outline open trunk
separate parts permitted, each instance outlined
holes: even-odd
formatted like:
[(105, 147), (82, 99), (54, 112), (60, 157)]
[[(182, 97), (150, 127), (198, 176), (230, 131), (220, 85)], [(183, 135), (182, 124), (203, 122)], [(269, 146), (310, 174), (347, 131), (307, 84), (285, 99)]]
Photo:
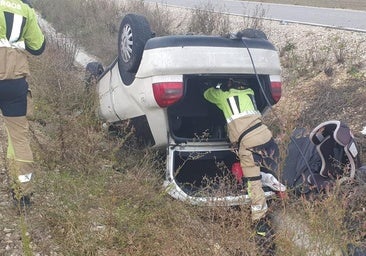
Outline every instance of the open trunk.
[[(253, 90), (255, 94), (255, 98), (258, 109), (262, 112), (270, 105), (275, 104), (271, 94), (271, 82), (268, 75), (259, 75), (258, 78), (254, 75), (193, 75), (184, 77), (184, 97), (178, 102), (167, 109), (169, 122), (170, 134), (176, 143), (192, 141), (200, 141), (204, 140), (217, 141), (227, 140), (226, 127), (226, 121), (221, 110), (211, 103), (204, 99), (203, 94), (204, 90), (210, 87), (214, 87), (220, 84), (225, 84), (229, 77), (239, 81), (245, 79)], [(268, 94), (264, 96), (263, 91)]]
[[(225, 84), (229, 76), (237, 80), (244, 79), (248, 81), (255, 93), (257, 103), (259, 110), (263, 112), (268, 105), (265, 97), (272, 99), (271, 95), (263, 96), (258, 80), (254, 75), (196, 75), (184, 77), (185, 86), (184, 97), (177, 103), (171, 106), (167, 110), (170, 134), (169, 140), (167, 170), (167, 186), (171, 186), (175, 187), (169, 191), (173, 196), (181, 199), (185, 199), (199, 203), (208, 203), (208, 201), (223, 200), (222, 204), (238, 204), (245, 203), (248, 199), (245, 189), (242, 185), (238, 183), (231, 171), (233, 163), (240, 161), (231, 147), (227, 134), (226, 127), (226, 121), (221, 110), (203, 98), (203, 91), (209, 87), (214, 87), (220, 83)], [(262, 86), (266, 87), (265, 91), (269, 91), (270, 81), (269, 76), (258, 76)]]

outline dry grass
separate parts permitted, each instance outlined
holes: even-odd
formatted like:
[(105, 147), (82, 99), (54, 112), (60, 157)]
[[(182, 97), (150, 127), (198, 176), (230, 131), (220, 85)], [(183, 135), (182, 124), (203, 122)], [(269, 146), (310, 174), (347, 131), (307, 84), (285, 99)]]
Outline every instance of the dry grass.
[[(173, 199), (162, 190), (164, 159), (159, 152), (138, 149), (130, 138), (109, 137), (104, 133), (95, 115), (95, 94), (84, 89), (83, 78), (84, 71), (72, 65), (72, 49), (49, 42), (47, 51), (39, 58), (32, 58), (32, 76), (29, 81), (33, 88), (36, 110), (31, 123), (36, 154), (40, 170), (37, 180), (36, 206), (27, 217), (33, 253), (43, 255), (75, 255), (195, 255), (199, 256), (226, 255), (260, 255), (253, 241), (253, 231), (250, 227), (248, 209), (216, 207), (207, 208), (191, 206)], [(282, 120), (268, 116), (268, 123), (275, 128), (284, 148), (292, 129), (299, 126), (311, 127), (328, 118), (343, 119), (352, 124), (352, 128), (359, 129), (358, 120), (364, 117), (362, 105), (366, 96), (363, 76), (358, 68), (356, 74), (347, 72), (349, 66), (339, 66), (333, 60), (326, 64), (335, 70), (332, 76), (326, 76), (322, 68), (308, 68), (316, 71), (310, 76), (306, 76), (285, 66), (284, 96), (275, 110)], [(366, 203), (364, 196), (365, 188), (364, 179), (358, 179), (352, 184), (339, 188), (324, 196), (323, 200), (302, 200), (292, 197), (284, 201), (275, 201), (271, 209), (293, 216), (298, 224), (307, 226), (312, 232), (312, 245), (321, 240), (318, 256), (323, 255), (330, 243), (344, 249), (349, 241), (359, 244), (365, 244), (366, 218), (363, 207)], [(158, 17), (156, 27), (164, 27), (160, 33), (165, 34), (178, 28), (167, 26), (163, 17), (168, 10), (160, 7), (149, 7), (142, 5), (122, 5), (115, 9), (109, 1), (99, 1), (99, 8), (88, 4), (95, 1), (58, 1), (52, 5), (52, 9), (47, 8), (47, 0), (37, 0), (36, 5), (49, 21), (59, 21), (60, 29), (80, 36), (79, 43), (100, 57), (115, 53), (116, 27), (125, 10), (136, 8), (142, 13), (151, 13), (149, 17)], [(279, 255), (305, 255), (308, 249), (296, 246), (289, 235), (290, 230), (284, 229), (277, 234), (276, 242)], [(59, 11), (79, 7), (84, 4), (82, 17), (74, 23), (72, 13)], [(113, 28), (105, 34), (94, 33), (108, 24)], [(293, 56), (283, 56), (282, 61), (289, 61), (300, 54), (294, 48)], [(83, 19), (87, 19), (88, 28), (85, 28)], [(105, 52), (104, 46), (112, 49)], [(193, 12), (192, 20), (197, 18)]]

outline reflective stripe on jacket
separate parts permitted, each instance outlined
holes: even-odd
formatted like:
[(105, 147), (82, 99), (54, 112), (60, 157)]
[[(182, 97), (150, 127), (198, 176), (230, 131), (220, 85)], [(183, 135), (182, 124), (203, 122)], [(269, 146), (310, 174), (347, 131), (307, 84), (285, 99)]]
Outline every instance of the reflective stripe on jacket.
[(45, 45), (45, 38), (38, 24), (36, 15), (33, 9), (28, 5), (19, 0), (0, 0), (0, 60), (1, 58), (0, 67), (0, 80), (21, 78), (29, 74), (29, 70), (28, 66), (27, 57), (25, 50), (34, 55), (38, 55), (43, 52)]
[(228, 124), (229, 123), (238, 118), (251, 115), (260, 115), (260, 113), (257, 109), (255, 102), (253, 90), (249, 88), (241, 90), (235, 89), (231, 89), (228, 91), (223, 91), (219, 89), (209, 88), (204, 93), (204, 97), (212, 103), (216, 104), (216, 106), (222, 110)]
[[(258, 123), (261, 122), (261, 114), (257, 109), (253, 90), (249, 88), (244, 90), (232, 89), (228, 91), (223, 91), (219, 89), (209, 88), (204, 93), (205, 99), (213, 103), (222, 110), (228, 124), (228, 134), (231, 142), (237, 142), (241, 134), (249, 128)], [(258, 128), (257, 128), (246, 135), (244, 140), (242, 141), (243, 147), (254, 147), (268, 142), (272, 136), (272, 134), (266, 125), (262, 125)]]

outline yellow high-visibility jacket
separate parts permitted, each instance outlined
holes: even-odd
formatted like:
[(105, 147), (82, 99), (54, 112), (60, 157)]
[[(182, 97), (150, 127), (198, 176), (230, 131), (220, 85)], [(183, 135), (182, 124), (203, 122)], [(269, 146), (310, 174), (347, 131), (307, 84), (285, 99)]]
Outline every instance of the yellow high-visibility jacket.
[(35, 11), (27, 4), (19, 0), (0, 0), (0, 76), (0, 80), (11, 79), (16, 79), (24, 77), (29, 74), (29, 69), (26, 51), (34, 55), (38, 55), (42, 53), (45, 47), (45, 38), (38, 24)]
[[(238, 89), (232, 88), (228, 91), (224, 91), (220, 89), (210, 88), (204, 92), (205, 99), (214, 104), (222, 110), (228, 124), (228, 134), (231, 142), (237, 142), (242, 133), (251, 127), (261, 122), (261, 114), (258, 110), (255, 101), (253, 90), (249, 88), (245, 89)], [(245, 147), (252, 147), (266, 143), (272, 138), (272, 134), (266, 125), (263, 124), (248, 134), (242, 142)]]

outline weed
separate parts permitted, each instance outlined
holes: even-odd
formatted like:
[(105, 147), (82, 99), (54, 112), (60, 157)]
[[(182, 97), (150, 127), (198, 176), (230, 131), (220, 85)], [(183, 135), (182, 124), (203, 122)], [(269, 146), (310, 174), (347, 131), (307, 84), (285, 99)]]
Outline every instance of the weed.
[[(115, 5), (113, 1), (81, 0), (76, 1), (66, 0), (62, 1), (36, 0), (35, 5), (47, 19), (68, 36), (60, 42), (51, 38), (46, 51), (41, 58), (31, 58), (32, 74), (28, 81), (33, 90), (35, 110), (31, 123), (35, 152), (40, 170), (37, 176), (38, 205), (30, 223), (24, 227), (24, 241), (26, 254), (32, 249), (27, 238), (27, 231), (41, 254), (90, 255), (255, 255), (256, 251), (251, 227), (248, 207), (195, 207), (170, 198), (161, 186), (163, 181), (161, 174), (166, 166), (159, 152), (137, 148), (133, 136), (133, 129), (127, 125), (121, 128), (119, 136), (107, 136), (101, 129), (101, 123), (95, 115), (96, 99), (93, 90), (86, 91), (83, 80), (84, 71), (73, 65), (75, 48), (67, 43), (69, 37), (75, 38), (77, 45), (81, 45), (106, 62), (116, 55), (116, 37), (119, 20), (127, 10), (142, 13), (156, 21), (155, 30), (160, 34), (168, 34), (171, 28), (168, 10), (160, 6), (150, 7), (141, 1), (131, 1), (130, 5)], [(364, 120), (364, 77), (355, 75), (337, 80), (338, 65), (344, 66), (351, 62), (356, 71), (361, 71), (362, 62), (345, 49), (343, 39), (327, 47), (314, 47), (312, 52), (303, 53), (298, 42), (289, 38), (281, 50), (281, 56), (284, 69), (284, 97), (275, 108), (281, 119), (276, 122), (271, 114), (266, 117), (266, 124), (273, 127), (284, 157), (289, 135), (296, 126), (311, 128), (325, 120), (332, 119), (344, 120), (355, 128), (360, 128), (359, 120)], [(285, 213), (296, 220), (291, 226), (309, 227), (311, 236), (307, 238), (320, 255), (326, 255), (331, 250), (329, 244), (343, 248), (349, 240), (364, 244), (364, 196), (364, 185), (355, 190), (355, 186), (345, 187), (326, 195), (317, 202), (292, 197), (278, 205), (275, 201), (271, 210)], [(215, 12), (213, 6), (207, 6), (202, 10), (193, 11), (187, 30), (197, 33), (227, 33), (230, 27), (227, 16)], [(305, 255), (309, 250), (298, 245), (283, 219), (280, 223), (276, 239), (278, 253), (282, 255)], [(326, 68), (333, 68), (333, 75), (324, 78), (322, 72)], [(255, 20), (253, 26), (261, 27), (260, 20)]]
[[(117, 47), (116, 43), (120, 19), (125, 9), (125, 5), (118, 5), (115, 1), (97, 0), (78, 0), (74, 1), (70, 0), (58, 1), (55, 2), (51, 0), (37, 0), (34, 4), (35, 8), (41, 11), (41, 15), (49, 22), (53, 25), (55, 29), (73, 39), (77, 45), (82, 45), (88, 51), (101, 58), (105, 62), (110, 62), (115, 56)], [(68, 10), (66, 11), (59, 11), (61, 10)]]
[(251, 12), (247, 10), (242, 16), (242, 22), (241, 26), (244, 28), (251, 28), (260, 30), (264, 30), (265, 28), (264, 24), (264, 20), (263, 18), (265, 17), (268, 10), (265, 9), (262, 4), (259, 4), (255, 6), (255, 7)]
[(202, 6), (194, 8), (192, 12), (188, 27), (190, 33), (211, 35), (212, 34), (218, 34), (223, 35), (228, 33), (230, 28), (229, 25), (229, 19), (228, 15), (223, 14), (216, 11), (214, 7), (211, 3), (207, 3)]

